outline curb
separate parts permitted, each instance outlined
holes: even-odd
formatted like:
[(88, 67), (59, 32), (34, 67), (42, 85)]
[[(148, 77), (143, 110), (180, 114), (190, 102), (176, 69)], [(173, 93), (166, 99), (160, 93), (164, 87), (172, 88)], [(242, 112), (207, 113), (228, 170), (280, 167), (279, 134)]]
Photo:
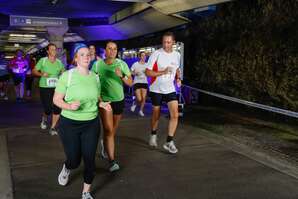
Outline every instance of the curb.
[(7, 140), (5, 135), (2, 135), (0, 134), (0, 177), (0, 199), (13, 199), (13, 189), (12, 184), (11, 173), (9, 163), (8, 153), (7, 146)]
[(222, 135), (218, 135), (207, 130), (195, 128), (195, 127), (187, 125), (189, 127), (195, 132), (196, 132), (201, 136), (209, 140), (214, 143), (218, 144), (235, 152), (245, 156), (258, 162), (262, 164), (292, 177), (298, 180), (298, 164), (290, 161), (288, 158), (282, 158), (283, 154), (273, 151), (269, 151), (255, 146), (242, 143), (234, 139)]

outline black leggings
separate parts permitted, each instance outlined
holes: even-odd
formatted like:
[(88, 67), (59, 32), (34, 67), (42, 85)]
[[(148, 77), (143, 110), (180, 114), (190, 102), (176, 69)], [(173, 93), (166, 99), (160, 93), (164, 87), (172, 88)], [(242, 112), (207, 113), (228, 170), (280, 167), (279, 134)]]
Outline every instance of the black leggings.
[(60, 114), (61, 110), (60, 108), (53, 104), (53, 98), (55, 90), (55, 88), (41, 88), (40, 86), (40, 96), (42, 104), (44, 109), (44, 113), (47, 115), (54, 114)]
[(74, 169), (79, 167), (82, 157), (84, 162), (85, 167), (84, 168), (84, 182), (87, 184), (91, 184), (94, 178), (95, 174), (95, 158), (97, 145), (100, 132), (100, 125), (98, 116), (94, 119), (89, 121), (78, 121), (69, 119), (62, 116), (60, 117), (58, 129), (59, 135), (63, 145), (66, 157), (65, 165), (67, 169)]
[(26, 90), (29, 91), (33, 90), (32, 89), (32, 86), (34, 78), (31, 76), (26, 76), (25, 82), (26, 86)]

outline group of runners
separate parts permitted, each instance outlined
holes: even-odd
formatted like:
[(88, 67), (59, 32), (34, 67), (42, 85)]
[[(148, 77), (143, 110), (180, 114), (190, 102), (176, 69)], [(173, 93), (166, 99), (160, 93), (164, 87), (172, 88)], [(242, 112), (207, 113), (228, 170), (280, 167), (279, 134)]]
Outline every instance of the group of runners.
[[(136, 101), (131, 107), (131, 111), (135, 111), (139, 105), (139, 116), (144, 116), (144, 108), (148, 87), (153, 109), (151, 121), (151, 132), (147, 143), (152, 147), (158, 147), (158, 126), (162, 102), (166, 102), (169, 110), (170, 117), (168, 127), (168, 135), (163, 147), (167, 152), (174, 154), (178, 152), (173, 139), (175, 134), (178, 122), (178, 103), (176, 93), (175, 82), (179, 87), (181, 83), (179, 68), (180, 62), (180, 54), (172, 49), (176, 39), (172, 33), (168, 32), (163, 35), (162, 42), (162, 47), (151, 54), (147, 63), (145, 53), (140, 51), (138, 60), (130, 69), (124, 60), (117, 58), (118, 51), (117, 44), (113, 41), (108, 41), (105, 46), (105, 59), (96, 58), (94, 46), (87, 46), (82, 43), (75, 44), (74, 57), (71, 69), (65, 71), (65, 67), (57, 57), (57, 47), (53, 44), (49, 44), (47, 48), (48, 56), (40, 59), (33, 70), (33, 74), (39, 77), (40, 97), (44, 110), (40, 125), (41, 129), (48, 129), (51, 135), (59, 135), (64, 148), (66, 159), (58, 176), (58, 183), (63, 186), (67, 185), (71, 171), (79, 166), (82, 158), (84, 163), (84, 181), (82, 193), (82, 199), (92, 199), (91, 192), (91, 185), (95, 175), (95, 158), (102, 124), (103, 130), (100, 155), (109, 162), (109, 172), (114, 172), (120, 169), (120, 165), (115, 156), (115, 136), (125, 107), (124, 84), (130, 87), (134, 86)], [(148, 85), (147, 77), (151, 78), (150, 84)]]

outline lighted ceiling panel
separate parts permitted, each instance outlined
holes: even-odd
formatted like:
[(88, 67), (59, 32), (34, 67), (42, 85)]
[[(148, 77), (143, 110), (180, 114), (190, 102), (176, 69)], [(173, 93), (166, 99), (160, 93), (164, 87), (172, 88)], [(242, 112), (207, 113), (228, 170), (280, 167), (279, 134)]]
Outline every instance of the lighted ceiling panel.
[(214, 5), (231, 1), (233, 0), (158, 0), (151, 3), (150, 3), (154, 8), (163, 13), (169, 15), (169, 14), (173, 14), (184, 11), (189, 10), (190, 10), (201, 7), (206, 7), (212, 5)]

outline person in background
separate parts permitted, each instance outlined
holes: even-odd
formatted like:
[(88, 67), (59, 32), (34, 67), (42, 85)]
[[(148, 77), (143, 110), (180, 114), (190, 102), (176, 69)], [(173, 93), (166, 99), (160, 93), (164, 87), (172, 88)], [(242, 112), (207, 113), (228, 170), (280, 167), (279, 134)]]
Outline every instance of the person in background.
[(40, 59), (33, 70), (33, 75), (40, 77), (39, 85), (40, 91), (40, 97), (44, 110), (42, 117), (42, 120), (40, 125), (41, 129), (48, 129), (48, 117), (52, 114), (52, 119), (50, 128), (49, 133), (51, 135), (57, 135), (56, 125), (60, 115), (61, 109), (54, 104), (53, 103), (53, 98), (56, 85), (58, 81), (58, 77), (61, 75), (65, 68), (61, 61), (57, 57), (56, 59), (57, 53), (57, 48), (55, 44), (51, 43), (47, 46), (47, 52), (48, 56)]
[(16, 52), (16, 56), (11, 60), (9, 65), (11, 70), (14, 83), (15, 87), (16, 97), (16, 101), (23, 101), (24, 97), (24, 86), (25, 82), (26, 74), (30, 67), (28, 62), (24, 57), (24, 53), (22, 50), (18, 49)]
[(147, 66), (146, 63), (146, 53), (144, 52), (140, 52), (138, 56), (139, 56), (139, 61), (134, 63), (131, 68), (132, 73), (134, 76), (134, 88), (136, 99), (136, 104), (134, 101), (133, 104), (131, 107), (131, 111), (134, 112), (138, 104), (140, 106), (139, 115), (143, 117), (144, 117), (144, 106), (146, 101), (148, 84), (147, 75), (146, 77), (145, 71)]
[(25, 81), (26, 87), (26, 97), (27, 99), (31, 99), (32, 97), (32, 87), (34, 78), (32, 74), (32, 72), (36, 64), (36, 60), (29, 54), (27, 54), (26, 57), (27, 61), (29, 64), (29, 68), (26, 73), (26, 77)]
[(91, 69), (93, 65), (96, 61), (100, 60), (100, 58), (101, 57), (97, 56), (96, 49), (95, 45), (89, 45), (89, 48), (91, 59), (89, 66), (89, 69)]
[(8, 100), (7, 90), (8, 88), (8, 82), (10, 78), (8, 67), (8, 62), (5, 58), (5, 54), (1, 52), (0, 53), (0, 98), (5, 99), (3, 100)]

